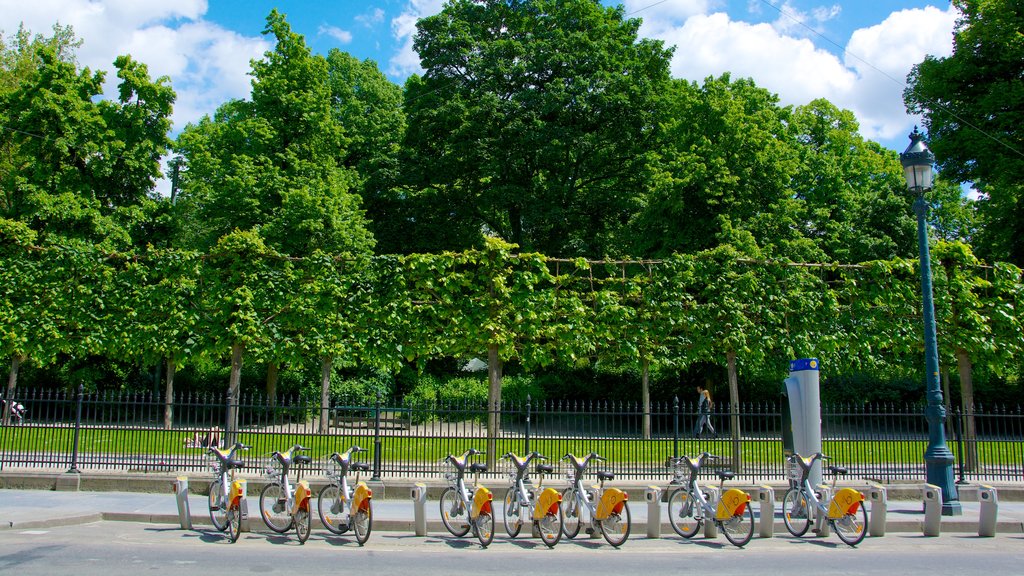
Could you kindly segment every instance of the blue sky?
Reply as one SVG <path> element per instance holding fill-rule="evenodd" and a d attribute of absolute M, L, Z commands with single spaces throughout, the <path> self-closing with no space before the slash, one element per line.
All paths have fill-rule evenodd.
<path fill-rule="evenodd" d="M 956 13 L 948 1 L 924 0 L 620 0 L 628 13 L 645 20 L 640 35 L 660 39 L 677 49 L 671 67 L 673 76 L 696 80 L 730 71 L 734 77 L 752 77 L 759 85 L 777 93 L 784 104 L 802 105 L 819 96 L 856 113 L 864 136 L 901 151 L 916 119 L 906 115 L 902 103 L 902 84 L 911 66 L 927 54 L 948 55 Z M 198 0 L 155 1 L 145 0 L 0 0 L 0 31 L 10 36 L 22 22 L 33 32 L 48 33 L 55 22 L 72 25 L 85 44 L 78 54 L 81 64 L 108 70 L 117 54 L 129 53 L 149 66 L 152 76 L 168 75 L 179 96 L 175 111 L 175 130 L 211 112 L 227 99 L 249 96 L 249 59 L 260 57 L 270 46 L 261 34 L 267 14 L 275 7 L 286 14 L 294 30 L 304 35 L 316 53 L 338 48 L 362 59 L 372 59 L 397 84 L 420 69 L 410 43 L 417 18 L 438 12 L 443 0 L 340 0 L 326 1 Z M 112 79 L 105 92 L 115 93 Z"/>

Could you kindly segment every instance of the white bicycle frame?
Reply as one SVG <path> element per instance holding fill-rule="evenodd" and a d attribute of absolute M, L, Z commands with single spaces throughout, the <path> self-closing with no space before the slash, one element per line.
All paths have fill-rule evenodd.
<path fill-rule="evenodd" d="M 686 463 L 690 477 L 687 481 L 689 492 L 696 500 L 700 505 L 699 511 L 701 515 L 700 519 L 705 520 L 712 517 L 717 523 L 716 514 L 715 503 L 709 502 L 700 486 L 698 478 L 698 471 L 703 465 L 705 459 L 710 459 L 706 453 L 698 457 L 696 471 L 693 467 L 692 461 L 688 456 L 683 456 L 676 460 L 676 466 L 679 463 Z M 724 479 L 722 479 L 719 488 L 719 494 L 723 493 L 724 483 Z M 677 479 L 682 479 L 681 474 L 677 471 L 675 475 Z"/>
<path fill-rule="evenodd" d="M 583 472 L 587 470 L 592 459 L 596 459 L 600 461 L 606 460 L 594 454 L 590 454 L 582 461 L 583 467 L 579 472 L 574 465 L 571 473 L 573 477 L 570 481 L 570 487 L 574 488 L 574 498 L 576 502 L 578 518 L 582 524 L 584 521 L 583 511 L 587 511 L 587 518 L 585 522 L 590 526 L 591 530 L 596 533 L 598 529 L 594 522 L 597 509 L 597 504 L 603 491 L 604 480 L 599 480 L 599 485 L 596 493 L 592 494 L 586 488 L 583 483 Z"/>

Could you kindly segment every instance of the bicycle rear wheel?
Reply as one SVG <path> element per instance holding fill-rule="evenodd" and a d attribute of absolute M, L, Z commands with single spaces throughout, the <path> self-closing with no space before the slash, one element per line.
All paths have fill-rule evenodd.
<path fill-rule="evenodd" d="M 569 488 L 563 491 L 560 507 L 563 516 L 562 531 L 567 538 L 572 539 L 579 533 L 581 520 L 580 515 L 579 504 L 577 500 L 576 490 L 573 488 Z"/>
<path fill-rule="evenodd" d="M 361 546 L 365 544 L 369 537 L 372 529 L 372 505 L 370 505 L 364 510 L 360 510 L 355 513 L 352 518 L 352 527 L 355 534 L 357 543 Z"/>
<path fill-rule="evenodd" d="M 520 504 L 519 506 L 516 487 L 512 486 L 508 490 L 504 500 L 503 511 L 503 523 L 507 533 L 510 538 L 514 538 L 520 533 L 523 523 Z"/>
<path fill-rule="evenodd" d="M 227 507 L 227 503 L 225 502 L 223 480 L 219 478 L 209 486 L 208 504 L 210 517 L 213 525 L 218 531 L 223 531 L 228 528 Z"/>
<path fill-rule="evenodd" d="M 333 484 L 328 484 L 321 489 L 318 496 L 318 514 L 325 528 L 335 534 L 343 534 L 349 530 L 349 521 L 345 509 L 345 504 L 341 499 L 340 491 L 337 485 Z"/>
<path fill-rule="evenodd" d="M 744 512 L 734 515 L 729 519 L 721 523 L 722 531 L 729 542 L 738 547 L 742 547 L 748 543 L 752 538 L 754 527 L 754 521 L 751 507 L 749 504 L 744 507 Z"/>
<path fill-rule="evenodd" d="M 287 502 L 282 486 L 276 483 L 266 484 L 261 491 L 259 501 L 261 517 L 266 525 L 275 532 L 283 534 L 292 527 L 293 521 L 287 507 Z"/>
<path fill-rule="evenodd" d="M 866 535 L 867 519 L 867 515 L 863 503 L 859 503 L 857 512 L 852 514 L 848 513 L 838 519 L 830 520 L 831 524 L 837 535 L 843 542 L 851 546 L 855 546 L 861 542 Z"/>
<path fill-rule="evenodd" d="M 494 519 L 492 514 L 488 512 L 481 512 L 477 517 L 473 519 L 473 526 L 477 537 L 483 548 L 486 548 L 492 542 L 494 534 Z"/>
<path fill-rule="evenodd" d="M 239 506 L 235 505 L 228 508 L 226 515 L 226 519 L 228 527 L 228 534 L 231 542 L 233 543 L 237 541 L 239 537 L 241 529 L 241 511 Z"/>
<path fill-rule="evenodd" d="M 688 539 L 696 535 L 700 528 L 701 520 L 697 517 L 696 510 L 699 505 L 690 495 L 688 489 L 680 488 L 672 492 L 668 498 L 668 512 L 670 524 L 675 532 L 684 538 Z"/>
<path fill-rule="evenodd" d="M 309 537 L 311 532 L 311 514 L 308 508 L 300 508 L 296 513 L 294 523 L 297 536 L 299 540 L 300 544 L 304 544 Z"/>
<path fill-rule="evenodd" d="M 629 537 L 631 529 L 631 516 L 628 502 L 623 502 L 623 507 L 620 513 L 611 513 L 607 518 L 598 521 L 599 526 L 607 542 L 617 548 L 623 544 Z"/>
<path fill-rule="evenodd" d="M 443 491 L 439 501 L 442 522 L 451 534 L 457 537 L 465 536 L 470 531 L 468 511 L 456 489 L 449 487 Z"/>
<path fill-rule="evenodd" d="M 560 506 L 556 514 L 549 512 L 541 519 L 538 522 L 538 528 L 542 541 L 550 548 L 555 546 L 559 541 L 563 532 L 563 514 Z"/>
<path fill-rule="evenodd" d="M 801 537 L 809 530 L 811 514 L 809 499 L 798 488 L 790 488 L 786 493 L 782 501 L 784 523 L 788 531 L 795 537 Z"/>

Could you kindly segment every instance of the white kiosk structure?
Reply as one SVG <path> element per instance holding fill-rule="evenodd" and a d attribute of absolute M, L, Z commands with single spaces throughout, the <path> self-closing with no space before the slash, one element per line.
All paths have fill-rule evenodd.
<path fill-rule="evenodd" d="M 822 450 L 819 374 L 819 362 L 815 357 L 790 361 L 790 376 L 785 379 L 785 390 L 788 400 L 790 421 L 782 424 L 790 427 L 792 442 L 792 450 L 806 458 Z M 822 483 L 822 463 L 817 461 L 811 471 L 810 478 L 813 487 Z M 792 465 L 787 461 L 787 471 L 793 479 Z"/>

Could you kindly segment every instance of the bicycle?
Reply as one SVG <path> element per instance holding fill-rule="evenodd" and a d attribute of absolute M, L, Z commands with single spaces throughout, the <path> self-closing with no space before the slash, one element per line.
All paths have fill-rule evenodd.
<path fill-rule="evenodd" d="M 211 458 L 211 467 L 215 475 L 214 481 L 210 484 L 208 499 L 209 514 L 214 527 L 221 532 L 226 530 L 232 543 L 237 541 L 241 530 L 241 516 L 240 501 L 243 495 L 242 491 L 243 481 L 235 479 L 235 470 L 244 467 L 244 462 L 235 458 L 235 454 L 240 450 L 247 450 L 251 447 L 236 442 L 228 451 L 213 447 L 208 449 L 208 454 Z"/>
<path fill-rule="evenodd" d="M 820 500 L 819 494 L 812 488 L 809 478 L 812 467 L 817 460 L 826 461 L 831 458 L 819 452 L 808 458 L 795 454 L 788 457 L 791 462 L 799 466 L 800 478 L 785 494 L 782 502 L 785 526 L 794 537 L 801 537 L 808 531 L 812 514 L 825 518 L 830 526 L 844 543 L 854 547 L 863 540 L 866 534 L 867 518 L 863 494 L 851 488 L 844 488 L 836 492 L 835 485 L 838 476 L 847 474 L 846 468 L 830 466 L 826 469 L 833 474 L 832 497 L 827 507 Z"/>
<path fill-rule="evenodd" d="M 271 455 L 271 460 L 264 473 L 271 480 L 261 491 L 259 501 L 261 515 L 266 525 L 275 532 L 282 534 L 294 526 L 300 543 L 305 543 L 311 532 L 311 518 L 309 504 L 311 493 L 307 480 L 298 479 L 294 491 L 288 476 L 292 464 L 300 465 L 311 463 L 311 457 L 298 453 L 308 449 L 299 445 L 294 445 L 284 453 L 275 451 Z"/>
<path fill-rule="evenodd" d="M 631 516 L 628 504 L 628 494 L 616 488 L 604 489 L 604 482 L 614 479 L 614 474 L 603 471 L 595 473 L 600 484 L 594 487 L 593 497 L 583 486 L 583 476 L 591 461 L 607 461 L 596 453 L 592 452 L 582 460 L 571 454 L 566 454 L 561 460 L 570 462 L 572 467 L 567 474 L 571 486 L 562 492 L 561 508 L 563 515 L 562 529 L 565 536 L 572 539 L 579 533 L 581 524 L 585 518 L 590 525 L 587 529 L 588 534 L 598 530 L 609 544 L 619 548 L 628 538 L 631 528 Z"/>
<path fill-rule="evenodd" d="M 468 464 L 469 457 L 485 453 L 471 448 L 458 457 L 449 454 L 441 461 L 454 467 L 454 472 L 446 472 L 445 477 L 449 482 L 449 486 L 442 492 L 439 503 L 442 521 L 448 531 L 456 537 L 464 537 L 471 529 L 484 548 L 491 543 L 494 533 L 494 522 L 492 508 L 493 494 L 486 488 L 479 485 L 479 474 L 487 471 L 487 465 L 476 463 Z M 471 494 L 466 486 L 464 477 L 467 467 L 474 476 L 474 490 Z M 456 520 L 465 518 L 465 524 L 456 525 Z"/>
<path fill-rule="evenodd" d="M 334 453 L 330 456 L 326 473 L 331 482 L 323 487 L 318 494 L 318 514 L 324 526 L 333 533 L 341 535 L 352 529 L 360 546 L 368 540 L 372 527 L 372 492 L 365 483 L 359 480 L 359 472 L 369 471 L 369 465 L 351 461 L 354 454 L 368 451 L 358 446 L 352 446 L 342 454 Z M 348 473 L 350 469 L 357 473 L 354 491 L 348 483 Z"/>
<path fill-rule="evenodd" d="M 750 505 L 751 497 L 745 491 L 734 488 L 724 492 L 724 481 L 734 478 L 735 474 L 730 471 L 716 471 L 720 481 L 719 492 L 721 496 L 715 505 L 708 501 L 708 497 L 697 481 L 702 464 L 721 458 L 704 451 L 695 460 L 686 456 L 669 459 L 668 466 L 674 469 L 675 482 L 686 482 L 683 486 L 672 491 L 668 497 L 668 511 L 670 524 L 675 532 L 684 538 L 689 539 L 696 535 L 703 524 L 710 519 L 722 532 L 730 543 L 738 547 L 743 547 L 751 540 L 754 528 L 753 512 Z"/>
<path fill-rule="evenodd" d="M 544 474 L 553 474 L 553 467 L 545 464 L 537 464 L 536 471 L 540 476 L 536 490 L 538 494 L 535 499 L 525 484 L 529 474 L 529 464 L 534 460 L 547 460 L 535 450 L 522 459 L 510 451 L 501 457 L 510 461 L 514 468 L 510 475 L 510 485 L 504 500 L 503 515 L 503 523 L 510 538 L 515 538 L 521 530 L 524 516 L 529 515 L 539 532 L 541 540 L 549 547 L 554 547 L 561 538 L 563 521 L 561 506 L 562 497 L 553 487 L 541 490 Z"/>

